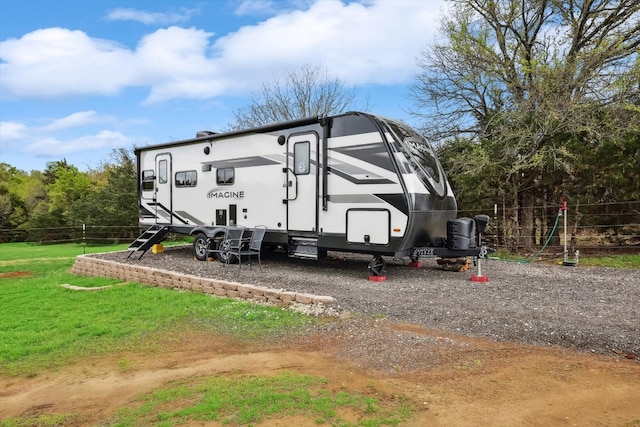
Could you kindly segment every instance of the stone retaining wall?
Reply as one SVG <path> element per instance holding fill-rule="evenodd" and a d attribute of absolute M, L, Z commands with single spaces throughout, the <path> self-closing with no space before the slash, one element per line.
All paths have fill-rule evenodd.
<path fill-rule="evenodd" d="M 135 265 L 130 265 L 96 258 L 86 255 L 80 255 L 75 260 L 71 273 L 81 275 L 113 278 L 125 281 L 137 282 L 147 285 L 198 292 L 224 297 L 237 298 L 270 303 L 282 306 L 288 306 L 293 304 L 322 305 L 329 306 L 335 301 L 331 296 L 318 296 L 310 294 L 284 291 L 256 285 L 250 285 L 210 278 L 206 278 Z"/>

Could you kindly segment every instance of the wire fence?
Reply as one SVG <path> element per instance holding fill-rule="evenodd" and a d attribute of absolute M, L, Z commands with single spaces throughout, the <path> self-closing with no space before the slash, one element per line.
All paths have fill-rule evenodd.
<path fill-rule="evenodd" d="M 499 250 L 503 249 L 515 252 L 535 252 L 545 245 L 545 252 L 554 253 L 563 253 L 565 242 L 569 251 L 579 250 L 583 253 L 597 252 L 604 253 L 640 253 L 640 201 L 624 202 L 567 205 L 567 212 L 560 212 L 561 205 L 542 205 L 526 208 L 534 212 L 532 226 L 525 228 L 522 224 L 523 213 L 521 209 L 495 204 L 493 209 L 462 210 L 458 212 L 458 217 L 472 217 L 479 214 L 487 214 L 492 218 L 483 235 L 483 243 Z M 13 242 L 26 242 L 44 244 L 67 243 L 104 244 L 131 243 L 141 232 L 141 228 L 135 225 L 115 226 L 93 225 L 82 224 L 73 226 L 35 228 L 0 228 L 0 243 Z M 184 236 L 170 235 L 169 240 L 180 240 Z M 552 226 L 557 223 L 551 236 Z M 559 213 L 563 217 L 557 222 Z"/>
<path fill-rule="evenodd" d="M 140 231 L 140 227 L 136 226 L 94 226 L 83 224 L 82 225 L 72 226 L 32 228 L 13 228 L 15 229 L 4 228 L 0 229 L 0 243 L 15 242 L 23 242 L 45 244 L 68 243 L 107 244 L 129 243 L 134 240 Z"/>
<path fill-rule="evenodd" d="M 479 210 L 458 211 L 459 216 L 473 217 L 478 214 L 488 214 L 492 219 L 483 236 L 485 243 L 497 249 L 504 249 L 514 252 L 528 252 L 535 251 L 546 244 L 548 252 L 563 253 L 566 244 L 568 250 L 574 251 L 578 250 L 582 253 L 640 253 L 640 201 L 627 201 L 625 202 L 591 203 L 582 204 L 578 202 L 567 204 L 565 212 L 562 204 L 542 204 L 525 208 L 494 204 L 490 212 Z M 528 210 L 528 226 L 524 226 L 526 214 Z M 558 219 L 557 227 L 552 229 Z"/>

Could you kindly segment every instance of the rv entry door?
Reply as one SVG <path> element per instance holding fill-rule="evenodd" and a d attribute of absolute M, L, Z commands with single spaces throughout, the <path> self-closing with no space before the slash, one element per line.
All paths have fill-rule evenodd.
<path fill-rule="evenodd" d="M 156 155 L 155 168 L 156 166 L 155 175 L 156 173 L 154 198 L 156 210 L 157 224 L 171 224 L 172 220 L 172 169 L 171 154 L 166 153 Z"/>
<path fill-rule="evenodd" d="M 318 169 L 318 135 L 314 132 L 290 135 L 287 142 L 287 159 L 288 165 L 287 170 L 287 231 L 316 232 Z"/>

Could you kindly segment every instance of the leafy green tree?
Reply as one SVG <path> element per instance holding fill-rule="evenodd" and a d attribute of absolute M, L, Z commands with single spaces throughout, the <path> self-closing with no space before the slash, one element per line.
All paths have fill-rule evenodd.
<path fill-rule="evenodd" d="M 25 189 L 24 197 L 25 205 L 28 210 L 28 220 L 20 225 L 19 228 L 29 230 L 28 238 L 33 241 L 52 242 L 70 241 L 74 239 L 73 229 L 69 227 L 68 218 L 74 216 L 73 205 L 75 201 L 91 190 L 92 183 L 86 173 L 80 171 L 74 166 L 68 164 L 65 160 L 48 163 L 44 172 L 34 171 L 30 174 L 29 182 Z"/>
<path fill-rule="evenodd" d="M 640 111 L 638 107 L 638 47 L 640 43 L 640 4 L 635 0 L 535 0 L 528 2 L 517 0 L 455 0 L 451 15 L 443 18 L 441 39 L 422 52 L 419 64 L 421 70 L 412 89 L 416 115 L 424 119 L 423 131 L 430 139 L 443 141 L 454 137 L 464 138 L 476 145 L 475 156 L 461 166 L 470 183 L 488 179 L 497 196 L 508 200 L 512 208 L 511 227 L 517 243 L 534 244 L 536 219 L 535 205 L 550 206 L 537 213 L 539 222 L 555 214 L 561 194 L 579 187 L 579 183 L 588 176 L 588 165 L 599 163 L 594 156 L 610 141 L 622 145 L 627 144 L 629 135 L 640 128 Z M 482 165 L 474 163 L 476 158 L 483 159 Z"/>
<path fill-rule="evenodd" d="M 103 166 L 106 177 L 106 185 L 102 186 L 98 193 L 100 201 L 105 204 L 101 212 L 101 223 L 112 227 L 111 232 L 113 237 L 121 239 L 130 239 L 135 234 L 138 221 L 137 181 L 136 168 L 136 161 L 131 151 L 123 148 L 112 151 L 111 156 L 112 162 Z"/>
<path fill-rule="evenodd" d="M 29 175 L 22 171 L 6 163 L 0 163 L 0 226 L 3 230 L 1 234 L 0 241 L 8 241 L 16 239 L 20 239 L 19 234 L 13 231 L 28 220 L 29 211 L 25 199 L 31 179 Z"/>
<path fill-rule="evenodd" d="M 73 202 L 79 199 L 86 193 L 91 190 L 92 182 L 87 173 L 81 172 L 74 166 L 58 169 L 55 176 L 55 181 L 48 185 L 49 205 L 49 212 L 59 214 L 65 217 L 71 214 L 71 209 Z"/>

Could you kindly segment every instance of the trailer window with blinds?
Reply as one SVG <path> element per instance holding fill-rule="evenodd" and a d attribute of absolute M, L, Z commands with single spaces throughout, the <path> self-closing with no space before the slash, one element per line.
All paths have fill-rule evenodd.
<path fill-rule="evenodd" d="M 193 171 L 182 171 L 176 172 L 175 177 L 175 187 L 195 187 L 197 183 L 197 173 L 194 169 Z"/>
<path fill-rule="evenodd" d="M 216 178 L 217 185 L 233 185 L 235 178 L 235 173 L 234 168 L 218 168 Z"/>
<path fill-rule="evenodd" d="M 155 178 L 153 170 L 143 170 L 142 173 L 142 181 L 141 186 L 143 191 L 153 191 L 154 189 L 154 182 Z"/>

